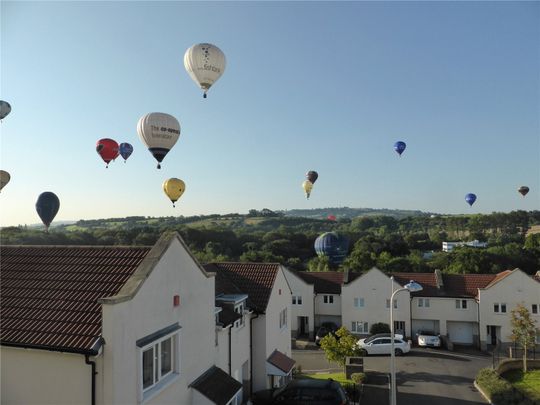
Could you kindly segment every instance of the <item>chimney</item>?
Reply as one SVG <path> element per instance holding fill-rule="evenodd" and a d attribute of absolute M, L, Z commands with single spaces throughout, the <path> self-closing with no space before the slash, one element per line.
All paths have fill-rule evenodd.
<path fill-rule="evenodd" d="M 442 273 L 440 269 L 435 269 L 435 274 L 436 286 L 438 290 L 443 290 L 444 288 L 443 278 Z"/>
<path fill-rule="evenodd" d="M 343 284 L 348 284 L 349 280 L 349 269 L 346 269 L 344 273 L 343 282 Z"/>

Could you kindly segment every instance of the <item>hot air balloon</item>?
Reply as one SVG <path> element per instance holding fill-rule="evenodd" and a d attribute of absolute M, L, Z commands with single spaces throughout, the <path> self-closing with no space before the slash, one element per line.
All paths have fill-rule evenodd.
<path fill-rule="evenodd" d="M 313 183 L 308 180 L 305 180 L 302 184 L 302 186 L 306 195 L 306 198 L 309 199 L 310 195 L 311 192 L 313 187 Z"/>
<path fill-rule="evenodd" d="M 108 138 L 104 138 L 97 141 L 96 146 L 96 151 L 106 163 L 106 169 L 110 161 L 116 159 L 119 154 L 119 147 L 117 142 Z"/>
<path fill-rule="evenodd" d="M 336 221 L 336 216 L 334 215 L 329 215 L 328 214 L 327 219 L 331 221 Z"/>
<path fill-rule="evenodd" d="M 9 183 L 10 179 L 10 175 L 7 171 L 1 170 L 0 171 L 0 191 Z"/>
<path fill-rule="evenodd" d="M 131 144 L 127 143 L 121 143 L 119 146 L 119 152 L 122 157 L 123 157 L 124 161 L 125 162 L 132 153 L 133 151 L 133 147 Z"/>
<path fill-rule="evenodd" d="M 137 126 L 137 131 L 140 138 L 158 162 L 157 169 L 161 168 L 160 164 L 164 158 L 177 141 L 180 135 L 180 125 L 177 119 L 171 115 L 163 113 L 156 112 L 145 115 L 139 119 Z"/>
<path fill-rule="evenodd" d="M 11 111 L 11 107 L 9 103 L 5 101 L 1 100 L 0 101 L 0 120 L 4 119 Z"/>
<path fill-rule="evenodd" d="M 175 207 L 174 203 L 181 197 L 185 190 L 185 183 L 181 180 L 177 178 L 170 178 L 163 183 L 163 189 L 165 193 L 169 198 L 173 204 L 173 207 Z"/>
<path fill-rule="evenodd" d="M 310 181 L 310 182 L 314 184 L 318 178 L 318 173 L 315 171 L 308 171 L 306 174 L 306 179 Z"/>
<path fill-rule="evenodd" d="M 394 145 L 394 149 L 401 157 L 401 154 L 405 151 L 406 147 L 406 143 L 402 141 L 397 141 Z"/>
<path fill-rule="evenodd" d="M 529 187 L 525 186 L 521 186 L 520 188 L 519 186 L 518 192 L 524 197 L 529 191 Z"/>
<path fill-rule="evenodd" d="M 466 202 L 471 206 L 473 205 L 477 198 L 477 196 L 476 195 L 472 193 L 467 193 L 465 197 Z"/>
<path fill-rule="evenodd" d="M 40 194 L 36 203 L 36 209 L 38 214 L 45 226 L 47 233 L 51 223 L 59 210 L 60 204 L 59 198 L 55 194 L 51 192 L 44 192 Z"/>
<path fill-rule="evenodd" d="M 326 256 L 331 264 L 338 265 L 344 261 L 348 252 L 349 241 L 346 237 L 335 232 L 326 232 L 319 236 L 315 241 L 314 247 L 318 256 Z"/>
<path fill-rule="evenodd" d="M 186 70 L 190 76 L 204 92 L 202 97 L 207 98 L 207 92 L 210 88 L 221 76 L 225 69 L 226 61 L 225 56 L 221 50 L 216 46 L 208 43 L 202 43 L 194 45 L 187 50 L 184 55 L 184 65 Z"/>

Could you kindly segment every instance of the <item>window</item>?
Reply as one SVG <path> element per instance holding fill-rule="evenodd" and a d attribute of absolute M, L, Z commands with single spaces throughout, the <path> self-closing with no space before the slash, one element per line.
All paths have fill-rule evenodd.
<path fill-rule="evenodd" d="M 532 304 L 532 314 L 538 314 L 538 304 Z"/>
<path fill-rule="evenodd" d="M 386 308 L 390 308 L 390 299 L 386 299 Z M 394 309 L 398 308 L 397 307 L 397 300 L 394 300 L 393 303 Z"/>
<path fill-rule="evenodd" d="M 244 326 L 244 314 L 245 302 L 241 302 L 241 303 L 235 305 L 234 309 L 234 313 L 235 312 L 241 315 L 241 318 L 237 319 L 234 323 L 234 326 L 237 327 Z"/>
<path fill-rule="evenodd" d="M 292 296 L 292 304 L 295 305 L 302 305 L 302 296 Z"/>
<path fill-rule="evenodd" d="M 467 309 L 467 300 L 455 300 L 456 308 L 457 309 Z"/>
<path fill-rule="evenodd" d="M 287 307 L 280 312 L 280 316 L 279 325 L 280 329 L 282 329 L 286 328 L 287 324 Z"/>
<path fill-rule="evenodd" d="M 334 302 L 333 297 L 334 299 L 333 295 L 324 295 L 323 298 L 323 302 L 326 304 L 332 304 Z"/>
<path fill-rule="evenodd" d="M 506 307 L 506 303 L 494 303 L 494 312 L 497 313 L 505 313 L 507 312 Z"/>
<path fill-rule="evenodd" d="M 394 329 L 395 333 L 399 331 L 400 333 L 401 331 L 403 335 L 405 331 L 405 322 L 403 321 L 394 321 Z"/>
<path fill-rule="evenodd" d="M 418 301 L 418 307 L 422 307 L 426 308 L 430 307 L 430 302 L 429 298 L 419 298 Z"/>
<path fill-rule="evenodd" d="M 359 308 L 365 307 L 364 306 L 364 298 L 359 297 L 355 297 L 354 300 L 354 307 Z"/>
<path fill-rule="evenodd" d="M 352 321 L 352 323 L 351 332 L 356 333 L 369 333 L 368 328 L 368 324 L 367 322 L 357 321 Z"/>
<path fill-rule="evenodd" d="M 171 326 L 139 340 L 136 343 L 139 348 L 141 369 L 140 380 L 141 384 L 140 391 L 141 400 L 145 400 L 159 391 L 177 376 L 179 372 L 178 342 L 180 325 L 176 324 Z"/>

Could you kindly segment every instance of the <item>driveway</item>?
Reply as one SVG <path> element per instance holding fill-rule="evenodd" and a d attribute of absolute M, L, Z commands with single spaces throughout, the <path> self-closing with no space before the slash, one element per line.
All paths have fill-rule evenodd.
<path fill-rule="evenodd" d="M 396 357 L 397 400 L 399 405 L 483 405 L 487 403 L 473 385 L 474 378 L 479 369 L 491 366 L 491 357 L 480 354 L 463 354 L 441 350 L 427 349 L 414 349 L 403 357 Z M 294 350 L 293 356 L 304 372 L 317 370 L 326 371 L 341 370 L 338 366 L 327 361 L 322 350 Z M 389 373 L 390 356 L 369 356 L 364 359 L 364 370 Z"/>

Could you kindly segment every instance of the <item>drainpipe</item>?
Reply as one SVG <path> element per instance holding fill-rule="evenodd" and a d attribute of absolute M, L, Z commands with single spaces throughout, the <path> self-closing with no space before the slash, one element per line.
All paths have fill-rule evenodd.
<path fill-rule="evenodd" d="M 97 374 L 96 369 L 96 365 L 95 361 L 90 361 L 89 358 L 89 354 L 85 355 L 85 364 L 90 365 L 91 365 L 91 374 L 92 372 L 91 379 L 91 391 L 92 389 L 91 396 L 91 405 L 95 405 L 96 401 L 95 399 L 96 395 L 96 377 L 95 377 Z"/>
<path fill-rule="evenodd" d="M 250 317 L 250 396 L 253 392 L 253 323 L 252 325 L 253 320 L 259 317 L 259 313 L 256 313 L 256 316 L 252 317 Z"/>
<path fill-rule="evenodd" d="M 229 327 L 229 354 L 228 358 L 229 362 L 228 361 L 229 371 L 229 375 L 232 376 L 232 367 L 231 363 L 232 353 L 232 346 L 231 339 L 232 329 L 234 324 Z"/>

